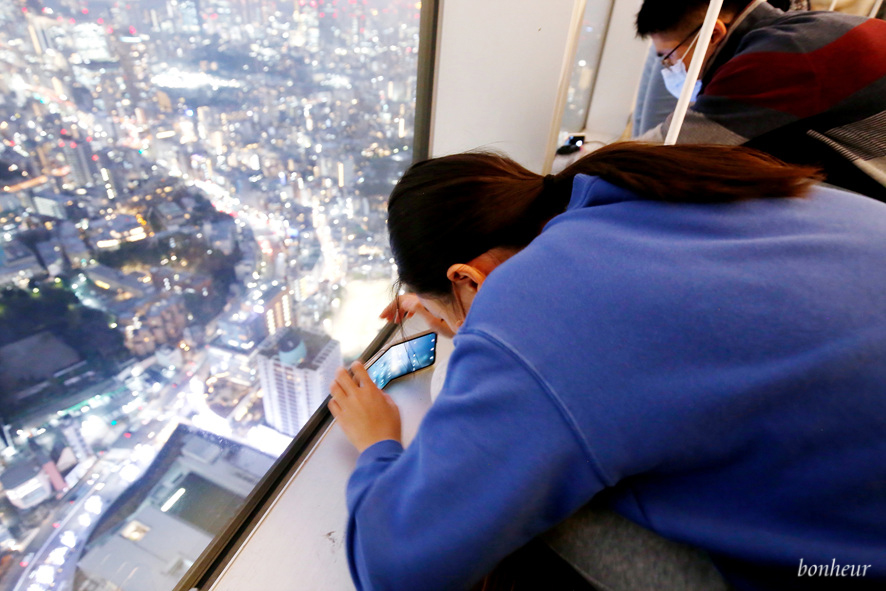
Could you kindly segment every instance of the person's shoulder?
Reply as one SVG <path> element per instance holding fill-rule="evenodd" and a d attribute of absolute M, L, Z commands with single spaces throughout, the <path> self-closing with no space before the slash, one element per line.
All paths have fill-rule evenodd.
<path fill-rule="evenodd" d="M 745 49 L 752 48 L 756 51 L 782 51 L 790 47 L 807 51 L 812 51 L 841 37 L 854 28 L 870 20 L 864 17 L 839 13 L 831 11 L 796 11 L 787 13 L 761 23 L 748 32 L 744 39 Z"/>
<path fill-rule="evenodd" d="M 773 21 L 773 23 L 782 24 L 790 24 L 801 23 L 805 24 L 814 23 L 844 23 L 850 25 L 857 25 L 869 20 L 867 17 L 840 12 L 824 10 L 802 11 L 789 11 Z"/>
<path fill-rule="evenodd" d="M 794 35 L 803 38 L 811 38 L 821 42 L 835 41 L 859 26 L 886 26 L 886 23 L 865 17 L 831 11 L 798 11 L 787 13 L 769 25 L 771 29 Z"/>
<path fill-rule="evenodd" d="M 869 220 L 873 218 L 880 223 L 886 223 L 886 203 L 865 195 L 823 183 L 813 186 L 808 196 L 811 200 L 824 206 L 833 206 L 848 215 L 856 215 Z"/>
<path fill-rule="evenodd" d="M 787 218 L 816 235 L 842 236 L 844 244 L 868 245 L 863 248 L 881 244 L 886 233 L 886 204 L 874 198 L 840 188 L 824 184 L 819 184 L 812 188 L 805 197 L 787 200 L 793 213 L 787 213 Z"/>

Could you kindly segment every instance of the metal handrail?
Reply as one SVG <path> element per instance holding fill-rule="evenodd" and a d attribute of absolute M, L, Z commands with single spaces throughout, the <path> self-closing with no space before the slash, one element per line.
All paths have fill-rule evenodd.
<path fill-rule="evenodd" d="M 713 29 L 724 0 L 712 0 L 708 7 L 705 19 L 700 31 L 698 40 L 682 90 L 672 117 L 667 136 L 664 142 L 665 145 L 672 145 L 676 144 L 690 101 L 695 84 L 698 79 L 705 54 L 709 46 Z"/>

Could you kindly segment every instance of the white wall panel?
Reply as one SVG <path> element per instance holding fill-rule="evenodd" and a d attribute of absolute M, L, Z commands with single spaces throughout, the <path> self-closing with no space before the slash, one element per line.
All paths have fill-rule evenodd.
<path fill-rule="evenodd" d="M 534 172 L 547 172 L 556 146 L 567 86 L 572 67 L 578 30 L 585 6 L 585 0 L 555 0 L 533 1 L 497 0 L 443 0 L 438 31 L 438 45 L 431 139 L 431 156 L 438 156 L 478 148 L 501 150 Z"/>
<path fill-rule="evenodd" d="M 598 73 L 590 105 L 586 127 L 589 138 L 609 142 L 619 138 L 625 129 L 633 109 L 637 89 L 648 49 L 649 43 L 636 37 L 634 22 L 642 0 L 616 0 L 613 5 Z"/>

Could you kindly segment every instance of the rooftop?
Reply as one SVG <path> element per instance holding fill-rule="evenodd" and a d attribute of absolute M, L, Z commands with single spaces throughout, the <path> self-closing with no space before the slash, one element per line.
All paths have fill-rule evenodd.
<path fill-rule="evenodd" d="M 0 475 L 0 482 L 6 490 L 14 489 L 32 479 L 41 472 L 41 467 L 31 459 L 23 458 L 7 466 Z"/>
<path fill-rule="evenodd" d="M 320 353 L 334 340 L 327 335 L 296 328 L 288 328 L 280 331 L 267 341 L 267 345 L 258 352 L 265 357 L 270 358 L 276 355 L 280 352 L 280 343 L 291 339 L 295 341 L 302 341 L 306 348 L 306 354 L 304 360 L 298 367 L 302 369 L 317 369 L 319 365 L 316 360 Z"/>
<path fill-rule="evenodd" d="M 0 348 L 0 391 L 13 393 L 24 384 L 47 379 L 60 370 L 74 365 L 80 361 L 80 357 L 75 350 L 48 331 L 43 331 Z"/>

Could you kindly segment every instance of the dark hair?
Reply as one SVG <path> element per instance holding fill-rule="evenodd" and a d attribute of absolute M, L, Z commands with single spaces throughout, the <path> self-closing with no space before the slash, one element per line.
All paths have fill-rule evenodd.
<path fill-rule="evenodd" d="M 793 197 L 802 195 L 815 180 L 816 168 L 788 165 L 767 154 L 749 148 L 714 145 L 663 146 L 629 142 L 608 145 L 580 159 L 556 175 L 539 176 L 500 154 L 484 152 L 463 153 L 419 162 L 408 169 L 391 194 L 388 206 L 388 227 L 391 245 L 402 283 L 418 293 L 442 297 L 452 292 L 446 273 L 451 264 L 466 263 L 495 247 L 523 248 L 530 243 L 552 217 L 564 211 L 571 196 L 572 180 L 576 174 L 594 175 L 647 199 L 680 203 L 716 203 L 753 198 Z"/>
<path fill-rule="evenodd" d="M 651 34 L 660 33 L 686 33 L 695 26 L 701 24 L 709 4 L 708 0 L 644 0 L 635 20 L 637 35 L 644 38 Z M 741 12 L 750 4 L 750 0 L 724 0 L 721 10 L 721 14 L 737 14 Z"/>

